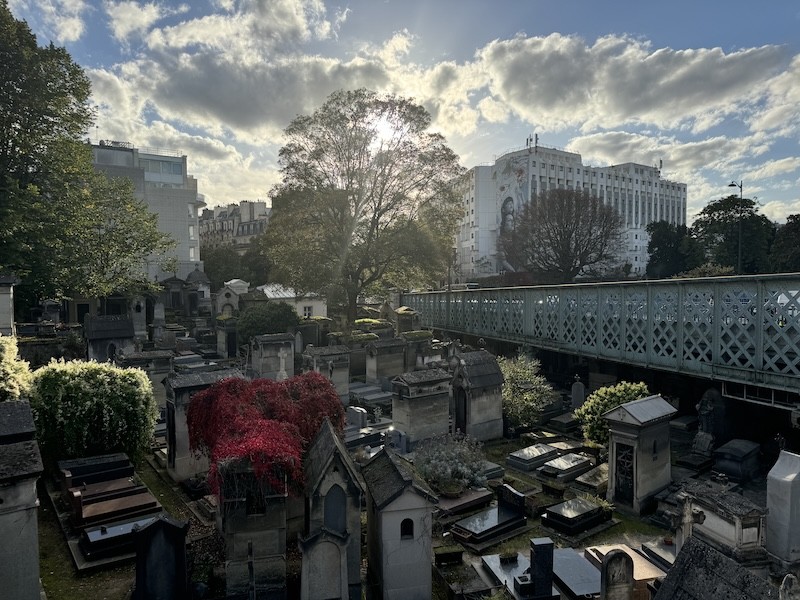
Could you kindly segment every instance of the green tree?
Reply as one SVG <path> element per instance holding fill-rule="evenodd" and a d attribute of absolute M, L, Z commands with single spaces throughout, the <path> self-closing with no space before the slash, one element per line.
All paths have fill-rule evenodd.
<path fill-rule="evenodd" d="M 527 270 L 544 283 L 567 283 L 582 274 L 600 274 L 618 265 L 624 239 L 622 218 L 613 207 L 585 191 L 565 189 L 553 189 L 540 194 L 527 204 L 509 225 L 502 229 L 498 237 L 498 250 L 510 267 L 517 271 Z"/>
<path fill-rule="evenodd" d="M 157 415 L 157 408 L 150 381 L 142 370 L 134 368 L 122 368 L 106 363 L 76 361 L 68 362 L 53 362 L 34 371 L 31 403 L 37 430 L 37 438 L 44 454 L 52 459 L 71 458 L 116 452 L 125 452 L 134 460 L 140 459 L 149 448 Z"/>
<path fill-rule="evenodd" d="M 800 272 L 800 214 L 788 215 L 787 223 L 778 227 L 770 252 L 770 263 L 771 269 L 775 272 Z"/>
<path fill-rule="evenodd" d="M 246 309 L 240 316 L 237 322 L 237 336 L 240 344 L 248 343 L 256 335 L 279 333 L 284 333 L 299 323 L 299 317 L 292 306 L 284 302 L 267 302 L 256 304 Z"/>
<path fill-rule="evenodd" d="M 761 273 L 769 271 L 769 249 L 775 233 L 775 226 L 767 217 L 758 213 L 758 204 L 753 200 L 732 195 L 709 203 L 699 214 L 692 227 L 692 233 L 706 251 L 707 258 L 714 263 L 724 266 L 731 266 L 737 271 L 741 255 L 741 273 Z"/>
<path fill-rule="evenodd" d="M 580 421 L 585 439 L 604 445 L 608 444 L 608 422 L 603 418 L 604 414 L 622 404 L 648 396 L 649 392 L 645 383 L 620 382 L 616 385 L 600 388 L 589 396 L 581 407 L 575 410 L 575 416 Z"/>
<path fill-rule="evenodd" d="M 439 134 L 429 133 L 430 114 L 409 99 L 362 90 L 334 92 L 315 113 L 296 117 L 285 130 L 287 142 L 280 152 L 283 182 L 272 191 L 272 215 L 261 244 L 273 261 L 274 280 L 302 292 L 312 291 L 326 295 L 329 301 L 341 299 L 349 323 L 355 320 L 357 297 L 370 286 L 384 279 L 405 288 L 445 272 L 461 206 L 451 182 L 461 171 L 456 157 Z"/>
<path fill-rule="evenodd" d="M 101 296 L 150 284 L 143 275 L 144 259 L 162 253 L 170 244 L 169 238 L 158 232 L 155 218 L 134 197 L 129 183 L 110 180 L 94 172 L 90 147 L 82 139 L 92 122 L 89 79 L 65 50 L 51 45 L 41 48 L 25 22 L 13 19 L 5 0 L 0 0 L 0 271 L 13 271 L 21 280 L 19 297 L 60 297 L 70 294 Z"/>
<path fill-rule="evenodd" d="M 250 282 L 252 287 L 262 285 L 269 282 L 270 270 L 270 260 L 263 245 L 258 243 L 257 239 L 263 236 L 263 235 L 257 237 L 241 257 L 241 262 L 246 281 Z"/>
<path fill-rule="evenodd" d="M 24 399 L 30 391 L 32 375 L 27 361 L 19 359 L 16 338 L 12 336 L 4 336 L 0 333 L 0 401 L 13 401 Z"/>
<path fill-rule="evenodd" d="M 512 358 L 497 357 L 498 363 L 504 377 L 502 393 L 503 412 L 511 426 L 524 428 L 531 427 L 537 424 L 542 410 L 557 398 L 557 394 L 552 387 L 540 373 L 540 365 L 539 361 L 524 355 Z"/>
<path fill-rule="evenodd" d="M 659 221 L 648 224 L 647 229 L 649 236 L 648 250 L 649 258 L 646 270 L 647 276 L 653 278 L 666 278 L 694 268 L 703 262 L 703 253 L 696 240 L 691 236 L 688 228 L 684 225 L 675 225 L 665 221 Z"/>
<path fill-rule="evenodd" d="M 204 264 L 204 271 L 211 283 L 212 290 L 217 290 L 223 287 L 224 282 L 235 278 L 239 278 L 249 281 L 243 274 L 242 258 L 238 253 L 233 246 L 227 246 L 205 247 L 201 246 L 200 257 Z"/>

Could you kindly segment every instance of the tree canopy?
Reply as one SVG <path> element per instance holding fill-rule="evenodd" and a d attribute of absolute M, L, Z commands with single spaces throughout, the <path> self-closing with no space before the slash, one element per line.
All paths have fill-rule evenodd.
<path fill-rule="evenodd" d="M 125 291 L 150 284 L 144 276 L 144 260 L 149 256 L 157 256 L 171 245 L 170 239 L 158 231 L 156 219 L 133 195 L 132 187 L 128 182 L 112 181 L 94 171 L 90 147 L 82 139 L 92 123 L 93 113 L 89 103 L 90 83 L 85 74 L 64 49 L 51 45 L 40 48 L 26 23 L 14 19 L 5 0 L 0 0 L 0 271 L 13 271 L 21 280 L 19 297 L 61 297 L 66 295 L 103 296 L 113 291 Z"/>
<path fill-rule="evenodd" d="M 703 263 L 703 253 L 696 240 L 691 236 L 690 231 L 685 225 L 675 225 L 663 220 L 648 224 L 647 229 L 649 236 L 648 250 L 649 258 L 646 270 L 647 276 L 653 278 L 667 278 L 693 269 Z"/>
<path fill-rule="evenodd" d="M 407 287 L 432 279 L 445 272 L 460 209 L 452 181 L 461 171 L 456 157 L 441 135 L 429 132 L 430 114 L 410 99 L 361 89 L 334 92 L 315 113 L 296 117 L 285 130 L 286 142 L 280 152 L 282 183 L 272 191 L 272 216 L 262 243 L 273 260 L 275 280 L 302 292 L 312 291 L 325 294 L 330 305 L 340 300 L 350 323 L 354 320 L 358 295 L 371 286 L 379 284 Z"/>
<path fill-rule="evenodd" d="M 242 312 L 237 322 L 237 335 L 240 344 L 248 343 L 256 335 L 284 333 L 299 323 L 299 317 L 293 307 L 284 302 L 276 302 L 270 301 L 252 305 Z"/>
<path fill-rule="evenodd" d="M 770 265 L 772 270 L 776 272 L 800 272 L 800 214 L 788 215 L 787 223 L 779 227 L 776 233 L 770 252 Z"/>
<path fill-rule="evenodd" d="M 531 427 L 537 423 L 544 408 L 555 400 L 558 396 L 544 376 L 540 374 L 540 365 L 539 361 L 524 355 L 512 358 L 497 357 L 498 363 L 504 377 L 502 393 L 503 412 L 511 426 L 524 428 Z"/>
<path fill-rule="evenodd" d="M 602 415 L 622 404 L 646 397 L 649 393 L 647 386 L 644 382 L 633 383 L 624 381 L 615 385 L 603 387 L 590 394 L 582 406 L 575 410 L 575 416 L 580 421 L 585 439 L 604 445 L 608 443 L 609 436 L 608 431 L 608 424 Z"/>
<path fill-rule="evenodd" d="M 526 270 L 538 277 L 544 283 L 567 283 L 580 274 L 596 274 L 617 266 L 624 238 L 622 218 L 613 207 L 584 191 L 564 189 L 552 189 L 539 194 L 529 203 L 523 206 L 521 214 L 498 235 L 498 250 L 510 266 L 517 271 Z"/>
<path fill-rule="evenodd" d="M 753 200 L 732 195 L 709 203 L 699 214 L 692 227 L 692 232 L 706 252 L 707 257 L 710 261 L 723 266 L 731 266 L 738 272 L 741 256 L 741 273 L 761 273 L 769 271 L 769 251 L 775 232 L 774 224 L 765 216 L 758 213 L 758 204 Z"/>

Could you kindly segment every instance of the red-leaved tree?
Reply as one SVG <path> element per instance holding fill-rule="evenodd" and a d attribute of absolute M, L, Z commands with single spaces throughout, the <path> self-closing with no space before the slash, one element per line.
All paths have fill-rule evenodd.
<path fill-rule="evenodd" d="M 193 396 L 187 412 L 190 447 L 194 452 L 206 454 L 210 459 L 209 481 L 214 492 L 219 494 L 223 466 L 248 461 L 257 480 L 266 483 L 277 493 L 300 494 L 303 488 L 302 456 L 309 444 L 317 434 L 324 419 L 328 418 L 336 430 L 341 432 L 344 424 L 344 410 L 333 385 L 321 374 L 310 372 L 280 382 L 264 379 L 250 381 L 242 379 L 226 379 Z"/>

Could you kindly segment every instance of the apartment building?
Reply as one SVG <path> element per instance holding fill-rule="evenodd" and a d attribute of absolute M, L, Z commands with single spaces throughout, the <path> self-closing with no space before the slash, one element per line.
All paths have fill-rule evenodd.
<path fill-rule="evenodd" d="M 465 279 L 499 274 L 509 269 L 497 254 L 497 238 L 503 228 L 512 225 L 515 217 L 535 194 L 554 189 L 574 189 L 587 191 L 615 208 L 623 218 L 627 242 L 619 264 L 629 263 L 631 276 L 643 275 L 646 269 L 648 237 L 646 227 L 650 222 L 662 220 L 678 225 L 686 225 L 687 185 L 662 178 L 660 167 L 631 162 L 603 167 L 584 165 L 580 154 L 555 148 L 539 147 L 537 143 L 531 143 L 525 148 L 505 153 L 492 164 L 473 167 L 455 183 L 464 207 L 464 215 L 456 236 L 456 253 L 457 271 Z"/>
<path fill-rule="evenodd" d="M 183 280 L 199 266 L 202 270 L 199 254 L 199 212 L 205 205 L 203 195 L 198 193 L 196 179 L 187 173 L 187 156 L 177 151 L 149 148 L 136 148 L 132 143 L 126 142 L 101 140 L 98 144 L 92 144 L 94 167 L 112 177 L 128 177 L 133 183 L 135 196 L 144 202 L 150 211 L 157 215 L 159 230 L 170 235 L 177 242 L 171 253 L 177 260 L 177 272 L 164 272 L 156 259 L 147 261 L 148 278 L 161 281 L 174 275 Z"/>

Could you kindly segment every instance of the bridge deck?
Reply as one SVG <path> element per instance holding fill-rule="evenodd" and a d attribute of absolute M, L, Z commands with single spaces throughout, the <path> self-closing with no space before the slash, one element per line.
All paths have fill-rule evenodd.
<path fill-rule="evenodd" d="M 753 384 L 793 392 L 800 391 L 800 273 L 790 274 L 506 288 L 403 294 L 402 303 L 420 312 L 423 326 L 529 345 L 537 347 L 746 384 Z"/>

